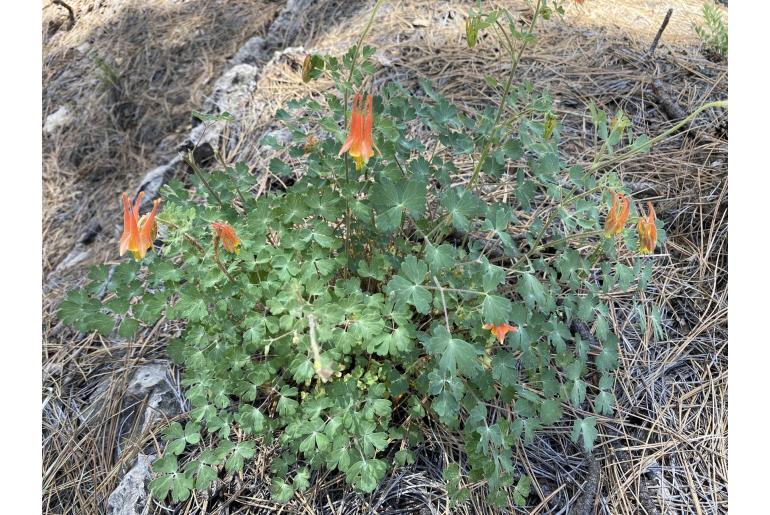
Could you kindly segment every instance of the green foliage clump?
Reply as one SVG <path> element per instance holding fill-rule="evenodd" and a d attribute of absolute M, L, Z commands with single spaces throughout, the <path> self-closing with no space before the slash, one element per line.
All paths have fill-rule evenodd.
<path fill-rule="evenodd" d="M 723 57 L 728 56 L 728 28 L 719 9 L 714 2 L 705 2 L 703 6 L 703 19 L 706 26 L 694 26 L 696 32 L 708 49 Z"/>
<path fill-rule="evenodd" d="M 282 453 L 271 465 L 273 498 L 284 502 L 308 487 L 312 470 L 340 471 L 358 490 L 371 493 L 389 469 L 415 460 L 410 450 L 424 438 L 418 426 L 430 418 L 461 435 L 468 462 L 448 465 L 444 475 L 456 501 L 468 497 L 462 479 L 487 482 L 491 504 L 504 504 L 509 496 L 523 505 L 531 485 L 515 463 L 512 450 L 519 442 L 529 444 L 542 427 L 562 424 L 568 412 L 574 440 L 590 451 L 597 437 L 596 416 L 573 416 L 577 409 L 609 416 L 613 411 L 613 370 L 617 367 L 618 341 L 609 323 L 608 294 L 642 288 L 651 275 L 651 262 L 637 257 L 631 267 L 617 261 L 619 244 L 636 251 L 635 233 L 629 226 L 619 240 L 603 237 L 600 213 L 609 205 L 609 190 L 623 189 L 614 173 L 596 173 L 626 153 L 645 150 L 645 140 L 630 141 L 628 118 L 591 108 L 600 148 L 591 168 L 570 166 L 559 152 L 560 130 L 548 92 L 536 92 L 530 83 L 512 85 L 514 66 L 498 107 L 478 112 L 456 106 L 424 80 L 420 97 L 391 82 L 374 94 L 374 141 L 379 151 L 358 174 L 347 156 L 339 157 L 353 91 L 361 91 L 375 69 L 372 48 L 356 44 L 343 58 L 313 56 L 313 75 L 333 78 L 340 93 L 291 102 L 277 114 L 294 138 L 283 150 L 289 158 L 270 161 L 270 172 L 290 186 L 256 197 L 257 180 L 242 163 L 197 171 L 190 186 L 174 181 L 163 189 L 164 206 L 157 222 L 166 229 L 162 248 L 144 259 L 92 270 L 88 287 L 70 293 L 59 309 L 60 319 L 76 329 L 130 337 L 162 318 L 181 322 L 185 330 L 168 346 L 168 355 L 183 368 L 183 385 L 192 408 L 186 419 L 165 429 L 165 456 L 154 464 L 153 496 L 181 501 L 222 475 L 240 473 L 259 447 L 277 445 Z M 230 223 L 240 239 L 238 254 L 216 249 L 211 223 Z M 488 180 L 507 185 L 508 197 L 488 202 L 480 193 Z M 499 340 L 483 325 L 505 323 L 517 327 Z M 456 182 L 459 162 L 474 163 L 471 180 Z M 205 436 L 216 444 L 189 455 Z M 592 329 L 595 338 L 583 339 L 574 324 Z M 511 37 L 525 45 L 533 34 L 516 32 Z M 269 137 L 261 143 L 281 148 Z"/>

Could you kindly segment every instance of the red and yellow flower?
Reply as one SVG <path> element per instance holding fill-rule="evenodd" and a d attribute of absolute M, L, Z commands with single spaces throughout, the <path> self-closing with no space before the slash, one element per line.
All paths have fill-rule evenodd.
<path fill-rule="evenodd" d="M 641 254 L 649 254 L 653 252 L 656 246 L 657 238 L 657 232 L 655 222 L 655 214 L 652 203 L 648 201 L 648 214 L 646 218 L 642 215 L 639 219 L 637 225 L 639 240 L 639 249 Z"/>
<path fill-rule="evenodd" d="M 497 325 L 488 323 L 483 325 L 483 329 L 488 330 L 496 337 L 501 344 L 504 342 L 506 335 L 510 332 L 514 333 L 518 331 L 518 328 L 505 323 Z"/>
<path fill-rule="evenodd" d="M 223 222 L 213 222 L 212 225 L 215 235 L 215 248 L 217 244 L 217 241 L 221 241 L 225 249 L 230 252 L 237 254 L 239 251 L 238 247 L 240 244 L 240 240 L 238 237 L 234 228 L 228 224 Z"/>
<path fill-rule="evenodd" d="M 605 237 L 609 238 L 618 234 L 622 231 L 629 215 L 630 203 L 628 199 L 625 195 L 612 192 L 612 204 L 606 219 L 604 230 Z"/>
<path fill-rule="evenodd" d="M 360 171 L 368 161 L 374 154 L 374 144 L 372 138 L 373 115 L 372 96 L 368 95 L 365 103 L 362 94 L 358 93 L 354 96 L 350 127 L 347 139 L 339 151 L 339 156 L 347 151 L 356 163 L 356 169 Z"/>
<path fill-rule="evenodd" d="M 157 235 L 157 225 L 155 219 L 160 203 L 160 199 L 153 200 L 153 208 L 150 213 L 139 217 L 139 211 L 144 192 L 140 192 L 132 209 L 128 194 L 124 192 L 122 196 L 123 208 L 124 228 L 119 245 L 119 255 L 123 255 L 129 250 L 137 261 L 143 259 L 147 252 L 151 247 Z"/>

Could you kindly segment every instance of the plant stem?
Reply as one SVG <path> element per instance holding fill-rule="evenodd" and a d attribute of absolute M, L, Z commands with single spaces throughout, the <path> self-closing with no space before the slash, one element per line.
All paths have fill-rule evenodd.
<path fill-rule="evenodd" d="M 444 292 L 444 290 L 438 281 L 437 276 L 432 276 L 434 283 L 439 290 L 442 302 L 444 313 L 445 321 L 447 332 L 451 334 L 451 330 L 448 313 Z"/>
<path fill-rule="evenodd" d="M 213 244 L 214 255 L 214 259 L 216 263 L 220 269 L 230 282 L 234 282 L 233 278 L 224 266 L 220 259 L 218 247 L 219 247 L 219 238 L 215 234 Z"/>
<path fill-rule="evenodd" d="M 207 180 L 205 178 L 201 169 L 200 169 L 195 161 L 192 151 L 188 151 L 185 161 L 191 168 L 195 174 L 204 185 L 209 192 L 215 199 L 224 210 L 225 206 L 220 197 L 211 187 Z"/>
<path fill-rule="evenodd" d="M 487 296 L 490 294 L 483 292 L 472 290 L 444 287 L 439 286 L 438 288 L 427 285 L 423 287 L 429 290 L 436 290 L 453 292 L 460 293 L 470 294 L 480 296 Z"/>
<path fill-rule="evenodd" d="M 691 122 L 703 111 L 709 108 L 722 108 L 727 109 L 728 105 L 728 100 L 722 101 L 713 101 L 702 105 L 675 125 L 657 136 L 649 140 L 645 143 L 636 147 L 632 144 L 627 146 L 611 158 L 594 163 L 589 169 L 587 173 L 591 173 L 596 171 L 605 166 L 619 162 L 645 150 L 649 150 L 655 144 L 661 141 Z"/>
<path fill-rule="evenodd" d="M 475 186 L 480 174 L 481 167 L 485 161 L 491 148 L 494 135 L 499 121 L 506 104 L 514 76 L 524 51 L 527 46 L 527 42 L 534 30 L 536 22 L 541 10 L 541 5 L 544 0 L 538 0 L 528 29 L 517 54 L 511 53 L 511 68 L 505 86 L 502 98 L 493 123 L 486 138 L 485 144 L 479 159 L 476 164 L 471 180 L 469 181 L 468 188 L 472 190 Z M 513 45 L 505 31 L 501 28 L 502 33 L 506 39 L 511 50 L 513 49 Z"/>
<path fill-rule="evenodd" d="M 378 0 L 373 9 L 367 24 L 364 30 L 361 34 L 355 46 L 348 77 L 347 84 L 350 85 L 355 68 L 358 55 L 362 44 L 369 32 L 373 23 L 374 18 L 383 0 Z M 344 238 L 346 251 L 346 255 L 350 257 L 351 251 L 350 247 L 351 215 L 348 196 L 345 194 L 345 203 L 346 207 L 345 218 L 345 236 Z M 344 94 L 344 119 L 346 130 L 349 129 L 348 110 L 348 89 L 346 88 Z M 350 183 L 349 160 L 347 153 L 345 156 L 345 176 L 346 188 L 350 189 Z"/>
<path fill-rule="evenodd" d="M 333 370 L 323 367 L 321 359 L 320 350 L 316 338 L 316 325 L 315 316 L 312 314 L 308 314 L 309 337 L 314 360 L 314 368 L 318 377 L 320 378 L 323 383 L 327 382 L 333 374 Z"/>
<path fill-rule="evenodd" d="M 534 31 L 535 26 L 543 4 L 547 0 L 538 0 L 537 4 L 523 41 L 517 53 L 513 54 L 513 44 L 502 26 L 500 29 L 508 45 L 511 56 L 511 68 L 504 89 L 502 99 L 496 113 L 494 121 L 490 128 L 485 140 L 484 146 L 479 158 L 476 162 L 472 176 L 468 184 L 468 190 L 473 190 L 479 178 L 482 165 L 485 161 L 491 149 L 494 136 L 499 122 L 506 105 L 507 100 L 515 74 L 528 41 Z M 436 240 L 440 243 L 445 238 L 445 226 L 450 220 L 449 215 L 445 215 L 436 225 L 436 226 L 429 234 L 440 231 L 441 236 Z"/>

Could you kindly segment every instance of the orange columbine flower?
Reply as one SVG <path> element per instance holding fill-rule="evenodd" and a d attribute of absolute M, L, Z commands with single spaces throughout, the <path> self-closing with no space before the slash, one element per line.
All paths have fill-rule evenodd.
<path fill-rule="evenodd" d="M 362 94 L 358 93 L 354 96 L 351 118 L 349 134 L 344 144 L 339 151 L 339 156 L 347 151 L 354 160 L 356 165 L 356 169 L 360 171 L 363 167 L 374 154 L 373 148 L 375 147 L 372 138 L 373 112 L 371 95 L 367 95 L 366 104 L 365 106 Z"/>
<path fill-rule="evenodd" d="M 216 245 L 216 240 L 220 240 L 227 251 L 238 254 L 239 250 L 238 248 L 240 241 L 233 227 L 226 223 L 217 222 L 213 222 L 212 227 L 215 233 L 215 247 Z"/>
<path fill-rule="evenodd" d="M 648 215 L 646 220 L 644 216 L 640 216 L 637 226 L 639 238 L 639 249 L 642 254 L 648 254 L 653 252 L 656 246 L 657 238 L 657 232 L 655 222 L 655 214 L 652 203 L 648 201 Z"/>
<path fill-rule="evenodd" d="M 139 217 L 139 211 L 144 192 L 140 192 L 132 209 L 128 194 L 124 192 L 122 196 L 123 207 L 124 229 L 123 233 L 120 239 L 119 250 L 120 256 L 124 255 L 126 251 L 130 251 L 137 261 L 143 259 L 147 252 L 151 247 L 157 235 L 157 225 L 155 219 L 158 209 L 160 203 L 160 199 L 154 199 L 152 212 Z"/>
<path fill-rule="evenodd" d="M 489 323 L 484 325 L 483 324 L 483 329 L 488 330 L 494 335 L 495 335 L 499 342 L 502 344 L 508 332 L 517 332 L 518 328 L 510 325 L 506 323 L 495 325 Z"/>
<path fill-rule="evenodd" d="M 625 195 L 612 192 L 612 203 L 605 222 L 604 235 L 608 238 L 618 234 L 621 232 L 626 222 L 629 215 L 630 203 L 628 199 Z"/>

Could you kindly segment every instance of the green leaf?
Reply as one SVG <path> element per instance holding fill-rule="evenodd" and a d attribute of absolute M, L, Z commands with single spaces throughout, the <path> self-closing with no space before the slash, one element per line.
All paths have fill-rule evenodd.
<path fill-rule="evenodd" d="M 347 447 L 342 446 L 334 449 L 329 453 L 327 460 L 327 466 L 331 469 L 338 468 L 341 472 L 345 472 L 349 468 L 350 460 L 350 454 Z"/>
<path fill-rule="evenodd" d="M 277 407 L 280 417 L 286 417 L 294 415 L 298 409 L 299 403 L 295 400 L 291 398 L 296 396 L 298 392 L 297 388 L 284 386 L 281 390 Z"/>
<path fill-rule="evenodd" d="M 378 183 L 371 189 L 370 198 L 377 212 L 377 226 L 384 231 L 391 232 L 401 225 L 403 213 L 407 213 L 416 220 L 422 217 L 426 203 L 426 183 L 417 179 L 399 181 L 396 185 L 383 175 Z"/>
<path fill-rule="evenodd" d="M 601 352 L 596 356 L 595 361 L 596 365 L 599 370 L 604 372 L 614 370 L 617 366 L 618 355 L 617 346 L 612 340 L 609 340 L 604 343 Z"/>
<path fill-rule="evenodd" d="M 429 339 L 425 344 L 426 348 L 431 355 L 438 358 L 438 364 L 440 369 L 449 373 L 454 376 L 458 371 L 467 377 L 475 377 L 481 370 L 481 366 L 477 357 L 483 353 L 480 349 L 462 340 L 453 338 L 444 326 L 438 325 L 434 331 L 434 336 Z"/>
<path fill-rule="evenodd" d="M 134 336 L 139 327 L 139 323 L 137 320 L 130 318 L 124 318 L 120 325 L 118 329 L 118 335 L 123 338 L 130 338 Z"/>
<path fill-rule="evenodd" d="M 149 484 L 149 489 L 152 497 L 161 501 L 165 499 L 172 487 L 174 480 L 174 475 L 162 475 L 152 480 Z"/>
<path fill-rule="evenodd" d="M 435 246 L 429 243 L 426 246 L 426 251 L 425 258 L 432 272 L 436 273 L 454 266 L 457 253 L 456 247 L 445 243 Z"/>
<path fill-rule="evenodd" d="M 188 474 L 184 473 L 180 474 L 178 473 L 174 475 L 171 488 L 172 500 L 175 502 L 180 502 L 188 499 L 194 486 L 194 479 Z"/>
<path fill-rule="evenodd" d="M 574 379 L 570 384 L 570 401 L 574 407 L 579 407 L 585 399 L 586 395 L 586 384 L 583 380 L 579 379 Z"/>
<path fill-rule="evenodd" d="M 526 500 L 530 493 L 531 485 L 531 481 L 528 475 L 522 475 L 519 480 L 513 491 L 513 495 L 514 501 L 518 507 L 523 507 L 526 505 Z"/>
<path fill-rule="evenodd" d="M 386 462 L 376 459 L 363 459 L 353 464 L 346 472 L 346 478 L 353 486 L 366 493 L 371 493 L 376 487 L 380 480 L 384 477 L 387 467 Z"/>
<path fill-rule="evenodd" d="M 540 407 L 540 416 L 541 422 L 545 425 L 550 425 L 561 419 L 563 411 L 560 401 L 550 399 L 543 401 Z"/>
<path fill-rule="evenodd" d="M 280 479 L 276 478 L 273 478 L 271 486 L 271 495 L 274 500 L 280 503 L 286 503 L 293 497 L 294 493 L 294 488 Z"/>
<path fill-rule="evenodd" d="M 545 305 L 545 291 L 541 282 L 529 273 L 524 273 L 519 280 L 517 290 L 520 295 L 527 305 L 531 308 L 537 304 L 541 306 Z"/>
<path fill-rule="evenodd" d="M 162 312 L 166 305 L 166 295 L 159 293 L 154 294 L 145 294 L 138 303 L 132 306 L 133 317 L 149 325 L 154 324 L 160 317 Z"/>
<path fill-rule="evenodd" d="M 574 423 L 571 438 L 574 443 L 577 443 L 582 433 L 582 439 L 585 450 L 590 453 L 593 449 L 593 445 L 597 436 L 596 423 L 596 419 L 594 416 L 581 419 L 576 419 Z"/>
<path fill-rule="evenodd" d="M 310 470 L 307 468 L 303 468 L 296 473 L 294 478 L 292 481 L 292 485 L 296 491 L 304 491 L 308 489 L 310 485 L 309 479 L 310 477 Z"/>
<path fill-rule="evenodd" d="M 407 304 L 413 305 L 419 313 L 425 314 L 429 313 L 432 299 L 431 293 L 425 288 L 422 285 L 428 270 L 427 265 L 423 262 L 417 260 L 415 256 L 409 255 L 401 265 L 399 275 L 394 276 L 389 282 L 386 288 L 386 293 L 395 297 L 396 305 L 402 307 Z"/>
<path fill-rule="evenodd" d="M 148 274 L 150 279 L 154 285 L 161 284 L 165 284 L 179 281 L 181 278 L 181 270 L 170 262 L 164 261 L 155 261 L 150 267 L 150 273 Z"/>
<path fill-rule="evenodd" d="M 216 469 L 211 466 L 207 465 L 202 465 L 198 467 L 195 482 L 195 488 L 199 490 L 203 490 L 209 488 L 213 482 L 217 479 L 218 475 Z"/>
<path fill-rule="evenodd" d="M 193 322 L 202 320 L 209 315 L 208 306 L 206 302 L 194 288 L 187 288 L 182 290 L 181 294 L 179 299 L 174 307 L 175 311 L 182 317 L 186 318 Z"/>
<path fill-rule="evenodd" d="M 518 383 L 519 369 L 519 364 L 517 358 L 509 352 L 504 351 L 500 351 L 492 358 L 492 374 L 494 379 L 500 382 L 501 385 L 506 386 L 513 386 Z"/>
<path fill-rule="evenodd" d="M 406 465 L 415 463 L 415 457 L 413 452 L 408 449 L 403 449 L 396 452 L 394 458 L 395 462 L 398 466 L 402 467 Z"/>
<path fill-rule="evenodd" d="M 403 327 L 400 327 L 388 334 L 383 334 L 376 338 L 370 338 L 367 347 L 367 352 L 371 353 L 375 353 L 381 356 L 392 355 L 392 356 L 406 352 L 412 348 L 412 339 L 408 330 Z"/>
<path fill-rule="evenodd" d="M 292 171 L 290 167 L 285 163 L 281 160 L 277 158 L 272 158 L 269 163 L 269 171 L 279 176 L 287 177 L 287 176 L 291 175 Z"/>
<path fill-rule="evenodd" d="M 58 309 L 57 316 L 61 322 L 69 326 L 73 325 L 81 319 L 85 313 L 84 306 L 81 302 L 70 300 L 73 296 L 70 294 L 67 299 L 61 302 Z"/>
<path fill-rule="evenodd" d="M 162 458 L 157 459 L 153 464 L 152 468 L 154 472 L 159 473 L 173 473 L 177 471 L 178 467 L 176 455 L 171 455 L 166 455 Z"/>
<path fill-rule="evenodd" d="M 174 422 L 169 427 L 164 430 L 164 434 L 167 440 L 167 445 L 166 450 L 174 455 L 178 455 L 182 453 L 188 443 L 195 445 L 200 441 L 200 425 L 193 423 L 188 423 L 183 430 L 180 422 Z"/>
<path fill-rule="evenodd" d="M 114 328 L 115 324 L 115 320 L 110 316 L 103 313 L 90 313 L 84 318 L 84 322 L 89 329 L 97 331 L 104 336 L 108 336 Z"/>
<path fill-rule="evenodd" d="M 460 187 L 454 187 L 449 189 L 442 200 L 441 204 L 448 212 L 453 224 L 457 229 L 467 232 L 471 229 L 469 220 L 483 215 L 483 203 L 471 193 Z"/>
<path fill-rule="evenodd" d="M 232 453 L 225 463 L 225 470 L 229 473 L 241 472 L 243 468 L 245 459 L 249 459 L 253 457 L 255 453 L 254 446 L 255 448 L 255 442 L 251 441 L 247 441 L 236 444 L 232 451 Z"/>
<path fill-rule="evenodd" d="M 513 161 L 520 159 L 523 155 L 523 148 L 520 140 L 516 139 L 510 139 L 503 145 L 503 149 L 507 158 Z"/>
<path fill-rule="evenodd" d="M 125 314 L 128 310 L 130 306 L 128 298 L 115 297 L 106 303 L 105 306 L 111 311 L 116 314 Z"/>
<path fill-rule="evenodd" d="M 361 441 L 364 454 L 371 455 L 376 451 L 373 450 L 384 450 L 387 446 L 387 434 L 380 432 L 374 432 L 374 424 L 372 423 L 363 426 L 361 436 Z"/>
<path fill-rule="evenodd" d="M 603 390 L 595 397 L 594 404 L 597 413 L 609 416 L 613 416 L 613 407 L 616 401 L 614 395 L 611 391 Z"/>
<path fill-rule="evenodd" d="M 482 305 L 482 316 L 485 323 L 490 323 L 496 325 L 509 322 L 512 308 L 512 304 L 510 300 L 504 297 L 493 295 L 486 295 Z"/>
<path fill-rule="evenodd" d="M 449 463 L 442 473 L 442 477 L 447 483 L 447 491 L 451 500 L 455 503 L 461 503 L 466 501 L 470 495 L 470 490 L 466 487 L 460 487 L 461 476 L 460 471 L 459 464 L 455 463 Z"/>

